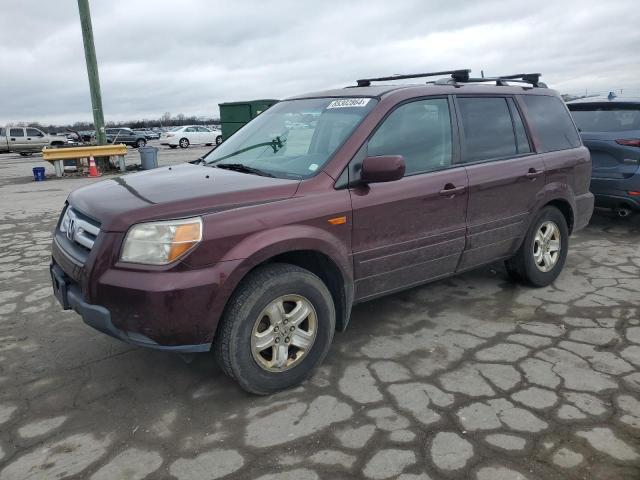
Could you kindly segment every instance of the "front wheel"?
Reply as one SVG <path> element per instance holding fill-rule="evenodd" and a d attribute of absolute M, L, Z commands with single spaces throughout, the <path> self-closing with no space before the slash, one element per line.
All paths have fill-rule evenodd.
<path fill-rule="evenodd" d="M 293 265 L 273 263 L 257 268 L 241 284 L 233 295 L 226 309 L 217 332 L 214 349 L 222 369 L 239 383 L 242 388 L 251 393 L 265 395 L 293 387 L 304 381 L 323 360 L 329 349 L 335 328 L 335 308 L 330 292 L 322 280 L 309 271 Z"/>
<path fill-rule="evenodd" d="M 219 146 L 222 142 L 222 135 L 218 135 L 215 140 L 216 146 Z"/>
<path fill-rule="evenodd" d="M 188 148 L 190 143 L 188 139 L 186 138 L 181 138 L 179 142 L 179 146 L 182 148 Z"/>
<path fill-rule="evenodd" d="M 24 157 L 28 157 L 32 156 L 34 152 L 20 152 L 19 154 Z"/>
<path fill-rule="evenodd" d="M 139 148 L 146 146 L 146 140 L 142 139 L 138 139 L 136 142 L 136 147 Z"/>
<path fill-rule="evenodd" d="M 505 262 L 508 273 L 515 279 L 522 281 L 536 287 L 543 287 L 552 283 L 558 276 L 562 270 L 565 262 L 568 250 L 568 229 L 567 222 L 563 214 L 556 207 L 548 206 L 541 211 L 536 219 L 532 224 L 520 248 L 515 256 Z"/>

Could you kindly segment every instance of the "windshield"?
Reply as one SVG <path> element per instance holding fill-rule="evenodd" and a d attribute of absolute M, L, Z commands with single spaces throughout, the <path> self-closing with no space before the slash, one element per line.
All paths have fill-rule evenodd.
<path fill-rule="evenodd" d="M 275 104 L 244 127 L 204 158 L 206 164 L 223 167 L 226 163 L 249 168 L 274 176 L 284 178 L 304 178 L 314 175 L 331 157 L 368 113 L 376 105 L 376 100 L 369 98 L 318 98 L 286 101 Z"/>
<path fill-rule="evenodd" d="M 569 108 L 579 129 L 584 132 L 612 132 L 621 131 L 640 130 L 640 104 L 570 104 Z"/>

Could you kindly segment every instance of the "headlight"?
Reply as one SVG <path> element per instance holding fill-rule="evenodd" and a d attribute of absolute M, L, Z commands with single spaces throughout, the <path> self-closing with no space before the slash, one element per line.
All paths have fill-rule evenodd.
<path fill-rule="evenodd" d="M 200 217 L 186 219 L 136 224 L 128 232 L 125 238 L 121 256 L 121 261 L 145 264 L 160 265 L 169 264 L 184 255 L 198 244 L 202 238 L 202 221 Z"/>

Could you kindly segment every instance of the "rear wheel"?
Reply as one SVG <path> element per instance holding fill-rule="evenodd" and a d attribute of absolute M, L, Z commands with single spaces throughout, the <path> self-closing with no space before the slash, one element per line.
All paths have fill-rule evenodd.
<path fill-rule="evenodd" d="M 564 215 L 556 208 L 552 206 L 546 206 L 540 213 L 531 226 L 520 248 L 515 256 L 505 262 L 507 270 L 511 277 L 536 287 L 543 287 L 549 285 L 558 277 L 565 263 L 568 250 L 568 227 Z"/>
<path fill-rule="evenodd" d="M 19 154 L 24 157 L 28 157 L 32 156 L 34 152 L 20 152 Z"/>
<path fill-rule="evenodd" d="M 190 144 L 189 140 L 186 138 L 181 138 L 179 142 L 179 146 L 182 148 L 188 148 Z"/>
<path fill-rule="evenodd" d="M 222 319 L 216 337 L 214 349 L 220 364 L 225 373 L 235 379 L 245 391 L 257 394 L 268 394 L 296 386 L 307 378 L 324 358 L 330 346 L 335 328 L 335 310 L 331 294 L 322 280 L 309 271 L 293 265 L 275 263 L 259 267 L 244 280 L 233 295 Z"/>
<path fill-rule="evenodd" d="M 146 146 L 146 140 L 142 139 L 138 139 L 136 142 L 136 147 L 139 148 Z"/>
<path fill-rule="evenodd" d="M 222 135 L 218 135 L 216 138 L 216 142 L 215 140 L 216 145 L 220 145 L 222 142 Z"/>

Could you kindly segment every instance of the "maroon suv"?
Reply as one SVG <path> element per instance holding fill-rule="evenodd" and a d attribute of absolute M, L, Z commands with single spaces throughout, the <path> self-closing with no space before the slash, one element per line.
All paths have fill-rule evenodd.
<path fill-rule="evenodd" d="M 589 192 L 591 161 L 568 112 L 557 93 L 545 87 L 536 74 L 474 79 L 465 70 L 437 73 L 452 76 L 419 85 L 371 85 L 376 81 L 432 75 L 426 74 L 359 80 L 358 86 L 303 95 L 277 103 L 199 161 L 111 179 L 76 190 L 69 197 L 54 234 L 51 271 L 55 294 L 65 309 L 75 309 L 89 326 L 132 344 L 176 352 L 215 352 L 225 372 L 248 391 L 264 394 L 290 387 L 304 380 L 327 354 L 335 330 L 345 330 L 354 304 L 504 259 L 510 275 L 535 287 L 551 284 L 564 266 L 570 233 L 587 225 L 593 210 L 593 197 Z"/>

